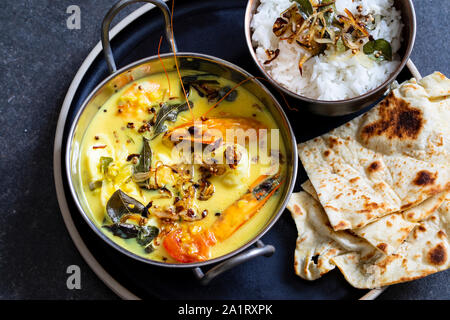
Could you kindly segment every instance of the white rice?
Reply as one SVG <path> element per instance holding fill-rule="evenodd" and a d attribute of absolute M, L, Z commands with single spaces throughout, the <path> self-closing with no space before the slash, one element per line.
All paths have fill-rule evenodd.
<path fill-rule="evenodd" d="M 301 76 L 298 67 L 299 60 L 305 50 L 295 43 L 290 44 L 286 41 L 281 41 L 273 34 L 272 27 L 277 17 L 293 3 L 289 0 L 262 0 L 253 19 L 251 25 L 253 32 L 252 39 L 258 59 L 262 65 L 267 60 L 266 49 L 273 50 L 280 49 L 279 56 L 269 64 L 264 66 L 273 79 L 284 87 L 299 94 L 310 98 L 324 100 L 340 100 L 355 97 L 367 92 L 383 83 L 396 68 L 400 62 L 400 58 L 396 51 L 400 49 L 402 24 L 400 11 L 396 10 L 393 5 L 393 0 L 336 0 L 336 8 L 338 13 L 343 13 L 345 8 L 349 9 L 353 14 L 357 14 L 357 6 L 362 4 L 363 10 L 362 14 L 366 15 L 370 13 L 374 16 L 381 15 L 381 20 L 373 31 L 369 31 L 374 39 L 385 39 L 391 43 L 393 55 L 392 61 L 375 62 L 367 57 L 362 51 L 355 55 L 349 50 L 340 54 L 336 54 L 329 51 L 308 60 L 303 67 L 303 75 Z"/>

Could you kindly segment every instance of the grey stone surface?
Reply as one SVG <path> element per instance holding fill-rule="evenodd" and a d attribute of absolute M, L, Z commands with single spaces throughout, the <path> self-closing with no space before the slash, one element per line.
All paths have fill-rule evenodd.
<path fill-rule="evenodd" d="M 88 53 L 99 40 L 99 23 L 107 10 L 116 1 L 110 0 L 1 0 L 0 5 L 0 84 L 2 89 L 0 96 L 0 181 L 1 185 L 0 198 L 0 299 L 113 299 L 117 298 L 92 272 L 77 251 L 65 228 L 56 199 L 52 171 L 53 142 L 57 119 L 64 96 L 75 73 Z M 439 0 L 414 0 L 418 23 L 417 39 L 412 58 L 423 75 L 438 70 L 449 76 L 449 11 L 448 2 Z M 383 295 L 382 299 L 450 299 L 449 272 L 443 272 L 415 282 L 393 286 Z M 82 273 L 82 290 L 68 290 L 66 286 L 66 268 L 71 264 L 80 265 Z M 66 25 L 66 8 L 73 3 L 81 7 L 81 30 L 67 30 Z M 119 19 L 137 7 L 133 5 L 120 15 Z"/>

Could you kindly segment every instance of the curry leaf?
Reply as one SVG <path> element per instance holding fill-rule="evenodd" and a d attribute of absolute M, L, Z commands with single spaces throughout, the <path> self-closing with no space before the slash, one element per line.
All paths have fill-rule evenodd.
<path fill-rule="evenodd" d="M 149 173 L 149 172 L 151 168 L 152 156 L 152 152 L 149 139 L 143 137 L 143 146 L 141 152 L 139 156 L 139 161 L 134 167 L 133 175 L 133 179 L 135 179 L 136 178 L 138 174 L 144 174 Z M 136 183 L 142 188 L 147 188 L 148 190 L 149 183 L 149 179 L 145 179 L 144 181 L 140 181 Z"/>
<path fill-rule="evenodd" d="M 102 226 L 106 229 L 112 232 L 114 236 L 117 236 L 124 239 L 136 238 L 137 243 L 145 248 L 146 253 L 151 253 L 154 249 L 151 243 L 159 234 L 159 229 L 154 226 L 144 226 L 121 222 L 122 217 L 127 214 L 137 213 L 142 214 L 148 209 L 137 200 L 127 195 L 119 189 L 112 195 L 107 204 L 107 212 L 113 223 L 112 225 Z"/>
<path fill-rule="evenodd" d="M 108 166 L 113 162 L 113 158 L 109 157 L 100 156 L 100 169 L 103 174 L 106 174 L 108 169 Z"/>
<path fill-rule="evenodd" d="M 295 2 L 297 2 L 299 10 L 304 17 L 305 19 L 310 16 L 313 12 L 313 8 L 311 3 L 310 0 L 295 0 Z"/>
<path fill-rule="evenodd" d="M 140 245 L 145 247 L 149 245 L 153 240 L 153 239 L 157 237 L 159 233 L 159 229 L 157 227 L 153 226 L 142 226 L 140 229 L 136 240 Z"/>
<path fill-rule="evenodd" d="M 392 50 L 391 46 L 389 42 L 383 39 L 376 39 L 378 40 L 373 40 L 366 43 L 363 47 L 363 52 L 371 59 L 377 61 L 390 60 L 388 61 L 392 60 Z"/>
<path fill-rule="evenodd" d="M 151 167 L 152 157 L 152 151 L 150 146 L 149 141 L 147 138 L 143 137 L 143 146 L 141 150 L 141 152 L 139 156 L 139 162 L 135 165 L 134 169 L 134 173 L 143 172 L 147 172 L 149 171 Z"/>
<path fill-rule="evenodd" d="M 205 74 L 189 75 L 182 77 L 182 82 L 188 96 L 191 88 L 195 89 L 200 97 L 206 97 L 210 101 L 218 100 L 224 97 L 231 89 L 229 86 L 220 87 L 220 83 L 216 80 L 204 79 L 199 79 L 199 77 L 216 76 L 213 74 L 203 73 Z M 224 100 L 231 102 L 235 100 L 237 96 L 237 91 L 233 90 Z"/>
<path fill-rule="evenodd" d="M 160 108 L 157 114 L 153 128 L 153 135 L 151 139 L 152 140 L 162 133 L 166 131 L 167 127 L 165 124 L 166 121 L 170 121 L 173 122 L 177 120 L 178 114 L 189 109 L 187 102 L 182 104 L 163 104 Z M 193 102 L 189 101 L 189 105 L 193 108 Z"/>
<path fill-rule="evenodd" d="M 220 89 L 220 83 L 216 80 L 197 80 L 193 82 L 192 81 L 191 85 L 197 92 L 200 97 L 205 97 L 209 100 L 207 101 L 212 101 L 218 97 L 218 93 Z"/>
<path fill-rule="evenodd" d="M 202 76 L 204 77 L 207 76 L 215 76 L 215 75 L 208 73 L 204 73 L 200 74 L 188 75 L 182 77 L 181 79 L 182 83 L 183 86 L 187 96 L 189 97 L 191 85 L 195 82 L 199 80 L 197 79 Z"/>
<path fill-rule="evenodd" d="M 115 224 L 119 224 L 121 217 L 125 214 L 137 213 L 141 214 L 144 210 L 145 206 L 137 200 L 129 196 L 125 193 L 119 189 L 110 197 L 107 203 L 106 208 L 107 213 L 111 220 Z"/>
<path fill-rule="evenodd" d="M 136 238 L 138 235 L 140 231 L 140 227 L 132 224 L 122 223 L 117 223 L 119 224 L 115 224 L 107 226 L 102 226 L 112 232 L 114 236 L 117 236 L 124 239 Z"/>
<path fill-rule="evenodd" d="M 199 79 L 199 77 L 204 77 L 209 76 L 217 77 L 213 74 L 204 73 L 202 74 L 190 75 L 182 77 L 182 82 L 188 97 L 190 94 L 190 89 L 193 88 L 195 89 L 200 97 L 207 97 L 208 101 L 212 101 L 218 97 L 220 88 L 220 84 L 217 80 L 205 79 Z"/>
<path fill-rule="evenodd" d="M 219 99 L 223 98 L 230 90 L 231 92 L 227 95 L 229 96 L 226 96 L 225 100 L 231 102 L 235 101 L 237 97 L 238 93 L 236 90 L 231 91 L 231 88 L 229 86 L 225 86 L 219 90 Z"/>
<path fill-rule="evenodd" d="M 325 11 L 324 16 L 327 23 L 327 24 L 331 25 L 333 21 L 334 17 L 336 11 L 335 0 L 323 0 L 321 3 L 322 7 L 320 7 L 320 11 Z M 331 9 L 333 10 L 328 10 Z"/>

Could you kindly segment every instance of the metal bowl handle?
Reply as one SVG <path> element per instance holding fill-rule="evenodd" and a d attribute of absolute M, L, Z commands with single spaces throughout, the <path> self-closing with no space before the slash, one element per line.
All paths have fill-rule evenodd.
<path fill-rule="evenodd" d="M 256 247 L 249 250 L 241 253 L 217 265 L 204 273 L 200 267 L 193 269 L 195 276 L 199 279 L 201 284 L 206 285 L 213 279 L 224 272 L 240 264 L 259 256 L 263 255 L 267 257 L 272 256 L 276 249 L 271 245 L 265 245 L 262 241 L 258 240 L 256 243 Z"/>
<path fill-rule="evenodd" d="M 111 49 L 109 35 L 109 30 L 111 22 L 117 14 L 125 7 L 131 4 L 141 2 L 151 3 L 160 9 L 164 15 L 165 23 L 166 39 L 174 52 L 178 52 L 177 51 L 175 40 L 172 36 L 173 34 L 172 29 L 170 8 L 169 10 L 168 6 L 163 1 L 159 0 L 121 0 L 116 3 L 108 12 L 105 17 L 102 23 L 101 34 L 101 40 L 103 48 L 104 54 L 110 73 L 114 73 L 117 69 L 113 54 Z"/>

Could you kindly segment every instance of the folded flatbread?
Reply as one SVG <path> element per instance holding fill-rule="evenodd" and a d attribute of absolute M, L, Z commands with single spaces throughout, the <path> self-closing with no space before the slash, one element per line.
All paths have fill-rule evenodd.
<path fill-rule="evenodd" d="M 375 256 L 370 259 L 366 259 L 356 252 L 344 254 L 332 258 L 330 263 L 336 265 L 344 275 L 347 281 L 356 288 L 375 288 L 416 279 L 421 278 L 436 272 L 450 268 L 449 248 L 450 220 L 449 201 L 445 201 L 437 211 L 427 219 L 419 224 L 408 237 L 395 254 L 389 255 Z"/>
<path fill-rule="evenodd" d="M 302 183 L 301 185 L 302 189 L 312 196 L 315 200 L 320 201 L 318 196 L 314 188 L 314 187 L 309 179 Z"/>
<path fill-rule="evenodd" d="M 367 113 L 335 129 L 328 133 L 299 145 L 299 155 L 318 198 L 323 207 L 334 230 L 359 229 L 389 214 L 406 210 L 415 206 L 439 193 L 450 190 L 450 80 L 437 72 L 418 81 L 410 80 L 394 90 L 381 102 Z"/>
<path fill-rule="evenodd" d="M 354 235 L 348 231 L 334 231 L 329 224 L 326 214 L 318 202 L 312 196 L 305 192 L 299 192 L 292 195 L 288 205 L 297 227 L 298 235 L 294 265 L 296 274 L 307 280 L 314 280 L 320 277 L 337 266 L 351 284 L 358 288 L 374 288 L 415 279 L 446 269 L 450 267 L 449 249 L 450 217 L 449 207 L 450 199 L 446 198 L 439 208 L 416 226 L 408 235 L 395 253 L 387 255 L 375 248 L 365 240 Z"/>
<path fill-rule="evenodd" d="M 389 214 L 361 228 L 357 229 L 351 230 L 352 233 L 366 240 L 376 248 L 382 252 L 388 255 L 396 252 L 399 247 L 404 241 L 412 230 L 417 226 L 419 222 L 424 220 L 434 213 L 449 195 L 449 192 L 443 192 L 426 200 L 414 207 L 401 212 Z M 317 194 L 309 179 L 302 184 L 302 188 L 316 200 L 320 201 Z"/>
<path fill-rule="evenodd" d="M 417 226 L 419 222 L 423 221 L 436 212 L 448 195 L 448 192 L 443 192 L 426 200 L 413 208 L 401 212 L 389 214 L 359 229 L 352 230 L 353 233 L 365 239 L 376 248 L 385 254 L 389 255 L 395 253 L 411 232 Z"/>
<path fill-rule="evenodd" d="M 324 274 L 335 268 L 335 264 L 331 264 L 331 258 L 347 252 L 372 252 L 373 248 L 363 240 L 353 235 L 346 231 L 334 231 L 329 224 L 328 219 L 324 211 L 319 202 L 306 192 L 301 192 L 292 194 L 287 206 L 291 213 L 297 227 L 298 235 L 295 253 L 295 258 L 294 266 L 296 274 L 305 279 L 310 280 L 314 280 L 319 278 Z"/>

